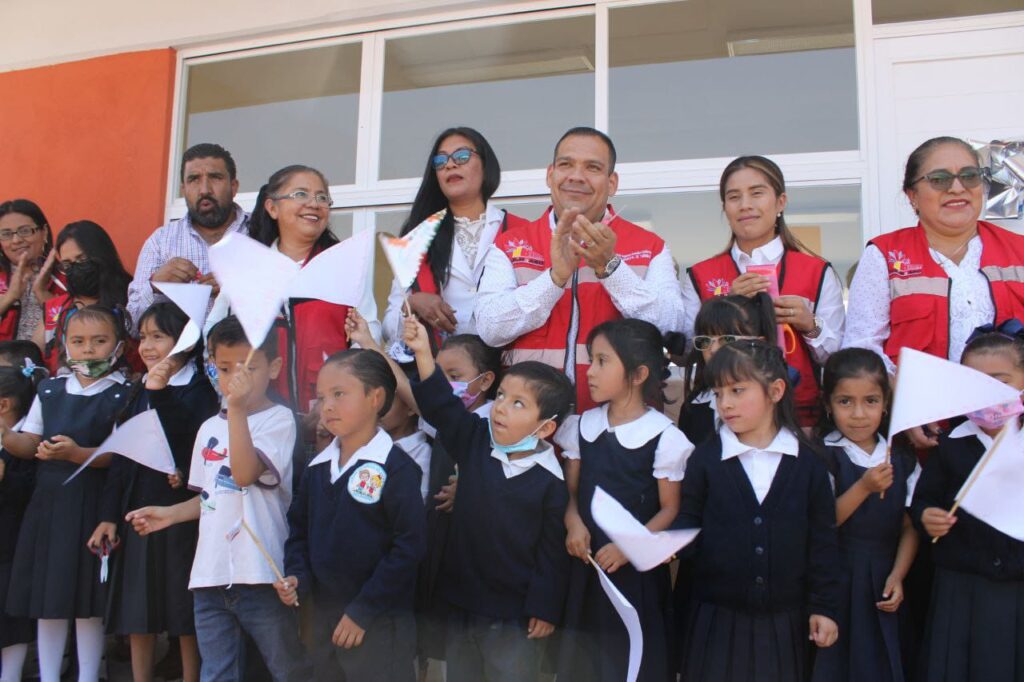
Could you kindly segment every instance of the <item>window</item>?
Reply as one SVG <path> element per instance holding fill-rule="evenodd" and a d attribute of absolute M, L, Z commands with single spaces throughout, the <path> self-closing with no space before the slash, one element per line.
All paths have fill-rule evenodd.
<path fill-rule="evenodd" d="M 295 163 L 301 163 L 321 170 L 332 185 L 352 184 L 355 179 L 356 145 L 360 79 L 361 43 L 336 45 L 202 63 L 188 67 L 184 143 L 179 153 L 198 142 L 216 142 L 229 150 L 236 161 L 241 192 L 256 192 L 277 169 Z"/>
<path fill-rule="evenodd" d="M 858 149 L 858 114 L 852 0 L 824 0 L 812 3 L 789 1 L 766 3 L 749 0 L 689 0 L 611 9 L 609 13 L 609 128 L 623 162 L 727 157 L 753 153 L 772 154 Z"/>
<path fill-rule="evenodd" d="M 874 23 L 878 24 L 969 16 L 992 13 L 1024 10 L 1024 0 L 978 0 L 971 2 L 963 2 L 959 0 L 872 0 L 872 11 Z"/>
<path fill-rule="evenodd" d="M 504 171 L 546 167 L 554 141 L 571 126 L 594 124 L 594 18 L 590 16 L 521 22 L 387 40 L 385 53 L 379 179 L 422 177 L 431 143 L 439 132 L 451 126 L 465 125 L 479 130 L 493 146 Z"/>

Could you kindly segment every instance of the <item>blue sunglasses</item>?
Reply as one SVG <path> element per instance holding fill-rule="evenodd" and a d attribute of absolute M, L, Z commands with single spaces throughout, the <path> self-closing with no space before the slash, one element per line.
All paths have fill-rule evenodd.
<path fill-rule="evenodd" d="M 473 154 L 480 154 L 474 150 L 464 147 L 456 150 L 450 154 L 440 153 L 432 157 L 431 161 L 432 165 L 435 170 L 440 170 L 445 167 L 450 159 L 458 166 L 462 166 L 469 162 Z"/>

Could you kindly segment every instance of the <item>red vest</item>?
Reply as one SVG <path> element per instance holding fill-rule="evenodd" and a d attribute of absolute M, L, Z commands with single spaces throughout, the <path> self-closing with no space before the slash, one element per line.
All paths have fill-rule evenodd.
<path fill-rule="evenodd" d="M 566 372 L 574 381 L 577 391 L 576 409 L 579 414 L 595 405 L 590 398 L 586 375 L 590 362 L 585 343 L 590 331 L 600 323 L 621 318 L 621 314 L 593 270 L 582 262 L 566 285 L 565 292 L 552 310 L 546 324 L 521 336 L 510 345 L 505 354 L 505 362 L 509 365 L 528 360 L 538 360 Z M 550 248 L 552 233 L 549 208 L 538 220 L 509 230 L 499 235 L 495 243 L 510 260 L 520 287 L 540 276 L 547 276 L 546 271 L 551 267 Z M 623 260 L 621 267 L 632 267 L 641 278 L 645 277 L 649 264 L 664 248 L 664 241 L 653 233 L 615 216 L 608 225 L 617 235 L 615 251 Z M 577 331 L 573 333 L 572 325 L 574 310 L 578 319 Z"/>
<path fill-rule="evenodd" d="M 942 267 L 932 258 L 924 230 L 919 225 L 884 234 L 868 242 L 880 250 L 887 261 L 890 293 L 890 334 L 884 345 L 885 354 L 896 363 L 900 348 L 905 346 L 944 358 L 949 355 L 949 279 Z M 978 233 L 982 241 L 981 271 L 989 281 L 992 299 L 996 313 L 994 323 L 999 324 L 1010 318 L 1024 319 L 1024 237 L 984 221 L 978 221 Z"/>
<path fill-rule="evenodd" d="M 410 293 L 420 292 L 441 295 L 441 289 L 431 270 L 428 258 L 424 258 L 420 266 L 416 279 L 410 289 Z M 496 241 L 504 233 L 510 229 L 528 225 L 530 221 L 503 210 L 503 218 L 501 227 L 495 237 Z M 443 344 L 442 336 L 425 320 L 420 321 L 426 327 L 432 343 L 434 354 L 438 352 Z"/>
<path fill-rule="evenodd" d="M 825 275 L 830 265 L 822 259 L 808 254 L 787 249 L 780 263 L 778 273 L 780 294 L 800 296 L 809 300 L 812 306 L 812 311 L 816 309 Z M 812 426 L 816 423 L 820 407 L 819 370 L 804 339 L 797 333 L 797 342 L 794 349 L 786 354 L 786 362 L 800 372 L 800 381 L 793 392 L 800 426 Z M 741 274 L 729 251 L 727 251 L 693 266 L 688 271 L 695 288 L 702 301 L 717 295 L 729 295 L 731 282 Z"/>

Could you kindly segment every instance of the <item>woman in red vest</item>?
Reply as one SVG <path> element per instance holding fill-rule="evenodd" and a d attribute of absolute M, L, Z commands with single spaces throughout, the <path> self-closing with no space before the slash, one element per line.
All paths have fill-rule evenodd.
<path fill-rule="evenodd" d="M 467 127 L 453 127 L 442 132 L 433 144 L 421 184 L 400 234 L 406 234 L 435 212 L 448 209 L 423 263 L 416 281 L 408 293 L 394 281 L 383 323 L 384 336 L 390 341 L 400 340 L 404 301 L 407 293 L 413 313 L 433 332 L 432 337 L 439 348 L 442 335 L 476 333 L 473 317 L 478 283 L 483 271 L 486 252 L 499 233 L 527 222 L 488 203 L 500 184 L 501 174 L 500 164 L 491 146 L 478 131 Z"/>
<path fill-rule="evenodd" d="M 36 329 L 43 318 L 43 306 L 48 299 L 66 291 L 63 282 L 53 275 L 55 256 L 51 229 L 40 207 L 27 199 L 14 199 L 0 204 L 0 340 L 31 340 Z"/>
<path fill-rule="evenodd" d="M 304 266 L 319 254 L 340 241 L 329 229 L 330 209 L 332 205 L 328 182 L 320 171 L 304 165 L 290 165 L 274 173 L 260 190 L 250 220 L 250 236 Z M 276 323 L 283 366 L 274 387 L 285 402 L 302 414 L 309 411 L 316 397 L 316 377 L 325 357 L 348 347 L 344 328 L 349 307 L 314 299 L 296 299 L 292 298 Z M 364 301 L 358 308 L 366 319 L 375 321 L 378 313 L 368 285 Z"/>
<path fill-rule="evenodd" d="M 900 348 L 905 346 L 959 362 L 968 337 L 976 327 L 1013 318 L 1024 319 L 1024 237 L 979 219 L 984 205 L 984 176 L 976 151 L 962 139 L 938 136 L 923 143 L 909 155 L 902 188 L 919 219 L 918 225 L 889 232 L 869 241 L 850 287 L 848 324 L 842 345 L 868 348 L 881 355 L 890 372 L 894 372 Z M 913 444 L 922 448 L 937 445 L 936 424 L 911 430 Z"/>
<path fill-rule="evenodd" d="M 688 269 L 689 278 L 684 279 L 685 333 L 692 338 L 694 320 L 702 302 L 714 296 L 732 294 L 750 296 L 769 290 L 772 279 L 762 274 L 749 271 L 763 267 L 774 268 L 780 290 L 774 301 L 778 323 L 789 327 L 785 336 L 786 362 L 800 372 L 800 382 L 794 389 L 800 426 L 811 426 L 817 423 L 820 367 L 841 345 L 844 322 L 842 284 L 830 264 L 809 250 L 788 229 L 783 216 L 787 201 L 783 172 L 773 161 L 760 156 L 745 156 L 734 159 L 724 170 L 720 182 L 720 197 L 732 234 L 729 245 L 725 251 Z"/>

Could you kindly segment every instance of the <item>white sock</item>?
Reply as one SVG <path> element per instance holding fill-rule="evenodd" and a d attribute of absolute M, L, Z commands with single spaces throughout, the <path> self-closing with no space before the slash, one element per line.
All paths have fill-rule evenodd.
<path fill-rule="evenodd" d="M 62 619 L 38 619 L 37 624 L 37 644 L 41 682 L 60 682 L 60 672 L 68 633 L 69 621 Z"/>
<path fill-rule="evenodd" d="M 22 675 L 22 671 L 28 649 L 28 644 L 19 644 L 11 645 L 2 649 L 2 671 L 0 671 L 0 682 L 20 682 Z"/>
<path fill-rule="evenodd" d="M 79 682 L 98 682 L 105 641 L 103 621 L 99 616 L 92 618 L 80 618 L 75 620 L 76 628 L 77 652 L 79 669 Z"/>

